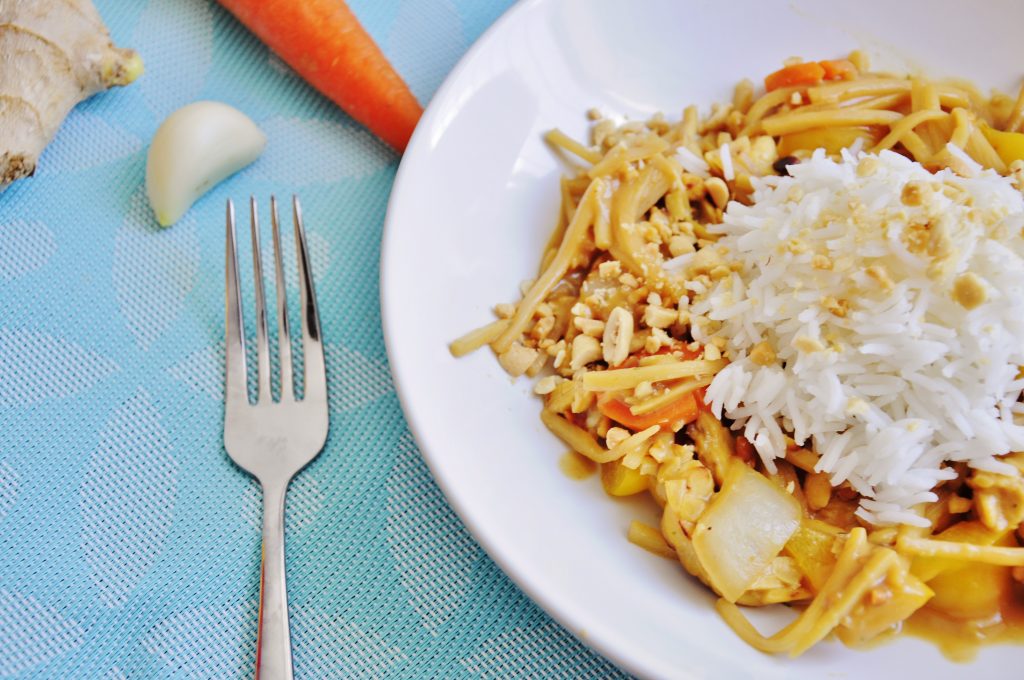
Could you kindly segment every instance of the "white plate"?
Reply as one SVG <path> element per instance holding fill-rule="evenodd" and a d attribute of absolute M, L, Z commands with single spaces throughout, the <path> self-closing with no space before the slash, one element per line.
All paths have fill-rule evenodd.
<path fill-rule="evenodd" d="M 597 480 L 571 481 L 556 465 L 565 448 L 542 427 L 527 380 L 512 383 L 487 350 L 457 361 L 446 351 L 448 341 L 490 320 L 494 303 L 517 300 L 519 282 L 535 275 L 539 253 L 553 225 L 562 166 L 541 140 L 542 132 L 556 126 L 583 139 L 588 108 L 640 118 L 659 110 L 677 116 L 685 104 L 727 100 L 740 77 L 759 79 L 791 55 L 828 59 L 859 47 L 893 66 L 972 78 L 978 85 L 1014 88 L 1024 66 L 1019 28 L 1024 25 L 1024 3 L 988 0 L 984 13 L 964 2 L 865 0 L 856 3 L 672 0 L 532 0 L 517 5 L 485 34 L 456 68 L 431 103 L 401 164 L 388 211 L 382 254 L 382 308 L 389 357 L 409 425 L 440 486 L 473 535 L 511 578 L 545 609 L 587 643 L 630 672 L 653 677 L 889 677 L 902 674 L 938 678 L 963 674 L 968 668 L 948 662 L 928 643 L 906 638 L 867 652 L 853 652 L 836 643 L 822 644 L 797 661 L 761 655 L 739 642 L 713 612 L 711 596 L 673 564 L 628 545 L 623 535 L 631 518 L 651 516 L 648 506 L 606 498 Z M 1004 646 L 984 649 L 969 671 L 989 677 L 1012 675 L 1019 648 Z"/>

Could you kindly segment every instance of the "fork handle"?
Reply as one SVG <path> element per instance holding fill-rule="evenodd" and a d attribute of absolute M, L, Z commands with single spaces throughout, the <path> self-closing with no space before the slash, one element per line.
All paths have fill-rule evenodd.
<path fill-rule="evenodd" d="M 263 485 L 263 526 L 261 580 L 255 680 L 292 680 L 293 673 L 288 612 L 285 560 L 284 527 L 284 508 L 288 482 Z"/>

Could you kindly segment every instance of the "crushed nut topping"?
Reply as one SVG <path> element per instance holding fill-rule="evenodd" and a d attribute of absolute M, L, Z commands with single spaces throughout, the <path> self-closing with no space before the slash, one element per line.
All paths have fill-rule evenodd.
<path fill-rule="evenodd" d="M 518 342 L 515 342 L 503 353 L 498 356 L 498 360 L 500 364 L 508 374 L 514 377 L 518 377 L 524 374 L 536 360 L 539 353 L 536 349 L 529 348 Z"/>
<path fill-rule="evenodd" d="M 633 334 L 633 316 L 629 311 L 621 307 L 616 307 L 610 313 L 604 331 L 602 346 L 603 359 L 611 366 L 616 366 L 623 362 L 629 355 L 631 342 Z"/>
<path fill-rule="evenodd" d="M 961 275 L 954 281 L 952 293 L 953 299 L 964 308 L 968 310 L 974 309 L 985 302 L 987 298 L 987 291 L 983 280 L 972 272 L 968 272 Z"/>
<path fill-rule="evenodd" d="M 597 338 L 602 337 L 605 327 L 605 322 L 600 320 L 583 317 L 575 317 L 573 320 L 574 327 L 582 333 Z"/>
<path fill-rule="evenodd" d="M 540 395 L 547 395 L 554 391 L 558 384 L 566 380 L 556 375 L 552 375 L 539 379 L 534 387 L 534 393 Z"/>
<path fill-rule="evenodd" d="M 751 349 L 749 357 L 753 363 L 763 366 L 769 366 L 775 363 L 777 359 L 775 351 L 767 341 L 761 341 Z"/>
<path fill-rule="evenodd" d="M 576 371 L 580 370 L 588 364 L 598 360 L 602 357 L 602 350 L 600 342 L 595 338 L 588 335 L 578 335 L 573 339 L 570 366 L 571 370 Z"/>

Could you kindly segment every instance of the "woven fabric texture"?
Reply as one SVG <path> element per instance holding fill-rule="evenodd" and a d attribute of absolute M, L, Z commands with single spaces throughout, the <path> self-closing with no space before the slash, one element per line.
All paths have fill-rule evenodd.
<path fill-rule="evenodd" d="M 0 194 L 0 678 L 250 678 L 254 664 L 259 560 L 260 495 L 256 484 L 230 462 L 222 447 L 223 303 L 223 205 L 229 196 L 243 205 L 250 193 L 263 198 L 298 194 L 303 202 L 326 339 L 332 426 L 325 452 L 292 484 L 287 515 L 289 573 L 295 668 L 297 678 L 611 677 L 618 672 L 532 604 L 482 552 L 451 511 L 429 475 L 404 424 L 390 376 L 381 336 L 378 291 L 379 242 L 386 204 L 398 157 L 306 85 L 212 0 L 95 0 L 117 43 L 140 50 L 148 70 L 137 84 L 95 97 L 75 110 L 41 161 L 38 175 Z M 268 148 L 260 161 L 206 195 L 175 227 L 157 228 L 142 190 L 147 142 L 165 115 L 196 99 L 222 100 L 248 113 L 268 135 Z M 424 103 L 470 44 L 508 6 L 508 0 L 350 0 L 350 4 Z"/>

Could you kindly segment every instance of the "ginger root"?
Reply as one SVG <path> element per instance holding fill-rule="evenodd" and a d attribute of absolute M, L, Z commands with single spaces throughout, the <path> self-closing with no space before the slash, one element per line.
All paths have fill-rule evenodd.
<path fill-rule="evenodd" d="M 39 155 L 56 134 L 63 121 L 74 106 L 97 92 L 133 82 L 143 71 L 142 59 L 132 50 L 116 48 L 112 43 L 107 29 L 91 0 L 0 0 L 0 190 L 13 181 L 34 174 Z"/>

